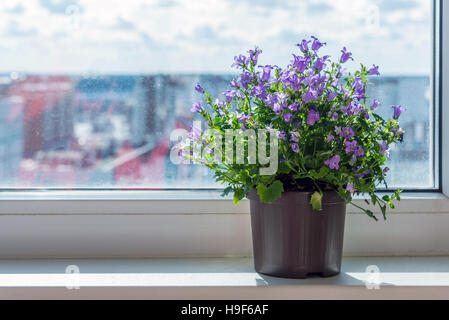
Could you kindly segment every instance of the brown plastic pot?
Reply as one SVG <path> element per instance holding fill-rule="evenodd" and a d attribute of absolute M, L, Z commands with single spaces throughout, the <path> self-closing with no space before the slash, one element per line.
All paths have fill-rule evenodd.
<path fill-rule="evenodd" d="M 326 277 L 335 275 L 340 272 L 343 242 L 346 205 L 336 192 L 323 192 L 322 205 L 323 211 L 314 211 L 310 204 L 311 192 L 284 192 L 281 198 L 271 203 L 261 202 L 255 190 L 246 195 L 250 202 L 251 220 L 255 269 L 260 273 L 278 277 L 295 278 L 304 278 L 311 274 L 316 274 Z"/>

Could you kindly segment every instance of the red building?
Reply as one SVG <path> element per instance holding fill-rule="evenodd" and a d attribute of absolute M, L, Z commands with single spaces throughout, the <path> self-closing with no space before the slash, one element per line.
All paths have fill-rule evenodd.
<path fill-rule="evenodd" d="M 33 158 L 38 151 L 47 151 L 65 148 L 73 136 L 73 94 L 74 86 L 70 78 L 63 76 L 28 76 L 24 80 L 20 80 L 10 86 L 8 95 L 13 96 L 20 101 L 11 112 L 12 116 L 22 114 L 23 124 L 24 158 Z"/>

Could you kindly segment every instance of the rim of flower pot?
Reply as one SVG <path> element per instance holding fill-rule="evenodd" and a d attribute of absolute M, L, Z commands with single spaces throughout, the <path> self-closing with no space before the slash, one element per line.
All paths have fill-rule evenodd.
<path fill-rule="evenodd" d="M 281 198 L 276 200 L 271 203 L 264 203 L 267 204 L 278 204 L 286 200 L 296 200 L 302 202 L 306 201 L 308 203 L 312 194 L 315 193 L 312 191 L 287 191 L 283 192 Z M 338 204 L 344 202 L 344 199 L 341 198 L 336 191 L 323 191 L 322 204 Z M 253 201 L 257 201 L 262 202 L 259 197 L 257 193 L 256 189 L 252 189 L 251 191 L 246 194 L 246 198 Z"/>

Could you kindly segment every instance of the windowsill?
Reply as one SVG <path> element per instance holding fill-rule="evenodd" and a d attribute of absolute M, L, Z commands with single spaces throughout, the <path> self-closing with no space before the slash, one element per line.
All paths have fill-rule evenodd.
<path fill-rule="evenodd" d="M 219 198 L 219 191 L 100 191 L 78 191 L 65 193 L 52 191 L 21 194 L 2 193 L 0 203 L 0 259 L 67 258 L 81 258 L 190 257 L 243 257 L 252 255 L 249 201 L 244 200 L 236 206 L 230 198 Z M 409 193 L 404 195 L 394 210 L 388 210 L 386 222 L 378 210 L 373 210 L 381 221 L 375 222 L 352 205 L 347 206 L 344 249 L 345 256 L 380 256 L 449 255 L 449 234 L 446 229 L 449 224 L 449 199 L 438 193 Z M 367 206 L 363 200 L 357 200 L 359 206 Z"/>
<path fill-rule="evenodd" d="M 40 214 L 44 215 L 51 214 L 102 214 L 216 214 L 249 213 L 249 201 L 245 199 L 235 206 L 231 196 L 221 197 L 221 190 L 174 190 L 170 191 L 160 190 L 143 191 L 139 190 L 123 190 L 105 191 L 77 190 L 75 191 L 36 191 L 14 192 L 2 192 L 0 200 L 0 215 L 27 214 Z M 449 213 L 449 198 L 439 192 L 404 192 L 394 211 L 396 213 L 420 213 L 424 212 Z M 348 205 L 347 213 L 361 213 L 358 209 Z M 366 206 L 362 197 L 357 197 L 356 204 Z M 379 213 L 378 207 L 373 211 Z"/>
<path fill-rule="evenodd" d="M 133 298 L 210 299 L 296 299 L 319 298 L 358 299 L 445 298 L 449 297 L 449 257 L 352 257 L 343 259 L 341 274 L 331 278 L 286 279 L 267 276 L 256 273 L 253 268 L 252 259 L 244 258 L 194 259 L 77 260 L 0 260 L 0 299 L 17 298 L 77 298 Z M 379 268 L 379 289 L 367 289 L 365 282 L 369 274 L 365 273 L 366 267 L 374 265 Z M 68 275 L 64 272 L 69 265 L 79 266 L 80 275 Z M 69 290 L 68 286 L 81 288 Z"/>

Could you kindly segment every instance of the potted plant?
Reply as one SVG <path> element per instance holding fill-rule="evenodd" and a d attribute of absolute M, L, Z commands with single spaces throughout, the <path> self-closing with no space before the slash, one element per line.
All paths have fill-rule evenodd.
<path fill-rule="evenodd" d="M 384 219 L 387 207 L 394 208 L 393 200 L 400 200 L 400 190 L 381 198 L 375 191 L 379 183 L 387 186 L 385 178 L 388 168 L 384 166 L 391 144 L 402 141 L 404 132 L 399 125 L 398 119 L 405 108 L 392 105 L 392 119 L 385 120 L 375 112 L 380 103 L 375 99 L 369 101 L 365 90 L 371 76 L 379 76 L 378 65 L 367 69 L 363 64 L 358 71 L 346 73 L 342 66 L 353 57 L 350 51 L 343 47 L 338 61 L 332 61 L 328 55 L 319 56 L 319 49 L 326 44 L 313 37 L 298 44 L 299 49 L 285 69 L 272 65 L 258 65 L 258 58 L 262 51 L 256 47 L 245 55 L 235 56 L 233 66 L 241 71 L 240 76 L 232 80 L 222 100 L 215 99 L 199 84 L 194 88 L 205 97 L 194 105 L 191 111 L 199 114 L 209 128 L 205 132 L 198 126 L 193 126 L 188 137 L 178 149 L 183 160 L 198 162 L 214 170 L 216 180 L 226 184 L 224 195 L 233 192 L 235 204 L 246 196 L 250 202 L 255 268 L 260 273 L 284 277 L 302 278 L 314 272 L 327 277 L 340 272 L 346 204 L 352 204 L 377 221 L 377 216 L 370 210 L 353 203 L 353 195 L 363 194 L 368 196 L 366 203 L 379 206 Z"/>

